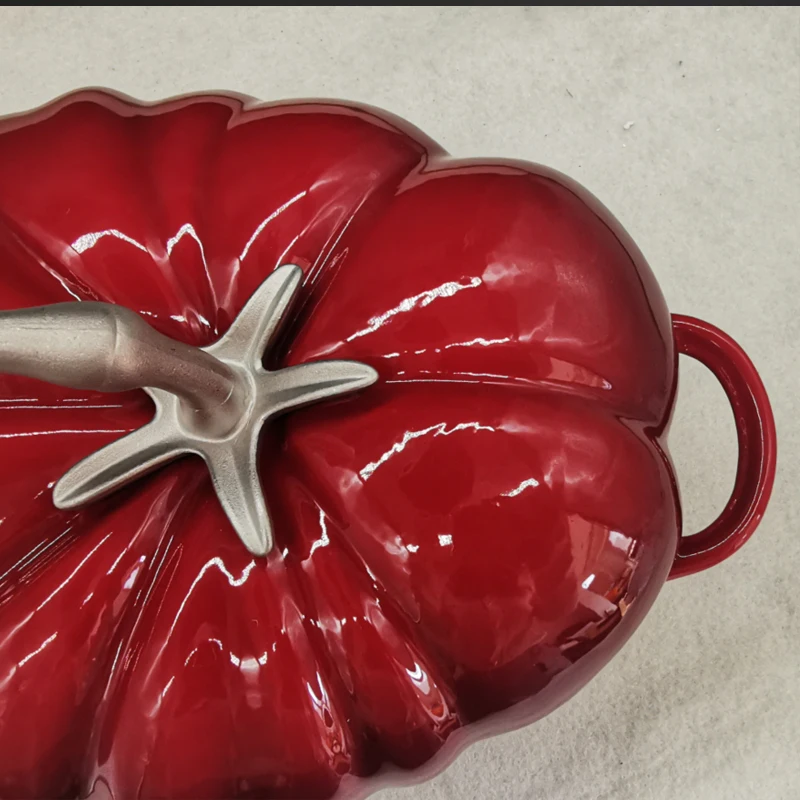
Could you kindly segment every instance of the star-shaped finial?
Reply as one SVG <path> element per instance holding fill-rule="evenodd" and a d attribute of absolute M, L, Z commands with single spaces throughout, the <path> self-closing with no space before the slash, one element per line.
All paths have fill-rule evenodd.
<path fill-rule="evenodd" d="M 155 402 L 156 412 L 153 421 L 85 458 L 66 473 L 54 487 L 54 503 L 63 509 L 79 506 L 106 495 L 158 467 L 185 454 L 199 454 L 207 464 L 217 496 L 230 521 L 246 548 L 255 555 L 266 555 L 273 546 L 271 523 L 260 482 L 257 457 L 260 428 L 271 417 L 313 403 L 364 388 L 378 380 L 375 369 L 359 362 L 338 360 L 320 361 L 273 371 L 263 369 L 263 352 L 273 338 L 301 282 L 302 270 L 294 265 L 284 265 L 273 272 L 254 293 L 222 339 L 201 350 L 226 365 L 235 377 L 231 396 L 219 403 L 207 405 L 202 413 L 187 408 L 186 400 L 163 388 L 143 387 Z"/>

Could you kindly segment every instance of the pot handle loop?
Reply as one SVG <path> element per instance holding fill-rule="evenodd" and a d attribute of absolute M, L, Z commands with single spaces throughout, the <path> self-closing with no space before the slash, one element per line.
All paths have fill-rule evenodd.
<path fill-rule="evenodd" d="M 670 579 L 704 570 L 728 558 L 748 540 L 762 519 L 773 485 L 776 466 L 776 431 L 771 407 L 763 384 L 753 364 L 743 350 L 731 337 L 707 322 L 683 315 L 672 315 L 672 322 L 677 351 L 698 360 L 708 368 L 720 382 L 731 404 L 734 415 L 738 442 L 738 463 L 734 486 L 730 499 L 717 519 L 696 535 L 680 537 L 675 560 L 669 574 Z"/>

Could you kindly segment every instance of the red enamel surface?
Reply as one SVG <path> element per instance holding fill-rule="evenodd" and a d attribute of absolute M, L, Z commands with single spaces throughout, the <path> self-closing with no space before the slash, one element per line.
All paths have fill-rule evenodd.
<path fill-rule="evenodd" d="M 198 345 L 214 341 L 271 269 L 299 263 L 307 277 L 274 365 L 353 357 L 377 368 L 380 382 L 361 395 L 294 413 L 271 427 L 262 438 L 262 480 L 276 528 L 276 547 L 266 560 L 253 560 L 229 527 L 201 463 L 187 459 L 79 512 L 54 509 L 49 490 L 69 465 L 147 420 L 150 409 L 144 394 L 91 395 L 0 375 L 0 797 L 324 798 L 360 796 L 407 770 L 430 775 L 474 737 L 534 721 L 574 694 L 618 651 L 650 606 L 673 565 L 679 540 L 680 506 L 664 440 L 675 395 L 677 362 L 670 317 L 650 269 L 629 237 L 594 197 L 562 176 L 529 163 L 454 161 L 420 132 L 382 112 L 339 103 L 308 102 L 246 108 L 239 99 L 199 96 L 148 107 L 101 92 L 83 92 L 0 125 L 0 309 L 92 298 L 128 305 L 164 333 Z M 772 477 L 750 470 L 741 484 L 759 488 L 759 519 Z M 739 545 L 755 525 L 739 518 Z"/>

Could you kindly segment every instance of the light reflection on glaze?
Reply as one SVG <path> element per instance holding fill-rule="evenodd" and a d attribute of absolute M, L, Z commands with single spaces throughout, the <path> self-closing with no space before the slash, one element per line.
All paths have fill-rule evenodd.
<path fill-rule="evenodd" d="M 73 580 L 86 564 L 90 561 L 97 551 L 101 549 L 111 536 L 113 534 L 109 532 L 88 553 L 76 566 L 73 571 L 62 580 L 53 590 L 35 609 L 34 614 L 43 611 L 61 591 L 70 586 Z"/>
<path fill-rule="evenodd" d="M 611 529 L 609 532 L 609 542 L 612 546 L 629 553 L 634 543 L 632 539 L 626 536 L 622 533 Z"/>
<path fill-rule="evenodd" d="M 452 297 L 465 289 L 476 288 L 482 284 L 481 278 L 472 278 L 466 283 L 449 281 L 433 289 L 427 290 L 416 295 L 405 299 L 397 306 L 377 316 L 371 318 L 367 327 L 352 334 L 346 340 L 350 341 L 365 336 L 376 331 L 398 314 L 409 312 L 417 307 L 422 308 L 429 305 L 436 299 Z"/>
<path fill-rule="evenodd" d="M 324 511 L 320 508 L 319 513 L 320 538 L 313 542 L 308 556 L 312 556 L 316 549 L 322 547 L 326 547 L 330 544 L 330 540 L 328 534 Z"/>
<path fill-rule="evenodd" d="M 277 209 L 266 217 L 257 227 L 245 245 L 239 256 L 239 261 L 244 261 L 250 249 L 269 223 L 278 217 L 282 212 L 307 195 L 307 191 L 303 190 L 277 208 Z"/>
<path fill-rule="evenodd" d="M 167 256 L 171 256 L 176 245 L 187 235 L 197 243 L 204 263 L 206 262 L 205 249 L 201 240 L 195 230 L 193 225 L 187 222 L 182 225 L 173 237 L 167 240 L 166 245 Z"/>
<path fill-rule="evenodd" d="M 55 429 L 51 430 L 25 431 L 19 431 L 12 433 L 0 433 L 0 439 L 11 439 L 60 435 L 79 435 L 88 434 L 92 435 L 101 434 L 119 434 L 125 432 L 124 429 L 92 429 L 88 430 L 76 429 Z"/>
<path fill-rule="evenodd" d="M 487 347 L 500 344 L 505 344 L 511 341 L 511 337 L 504 337 L 496 339 L 486 339 L 482 337 L 476 337 L 476 338 L 463 342 L 456 342 L 445 345 L 443 349 L 447 350 L 457 347 L 470 347 L 477 345 L 484 347 Z M 435 349 L 438 353 L 438 348 Z"/>
<path fill-rule="evenodd" d="M 183 599 L 174 619 L 172 626 L 173 632 L 178 624 L 183 613 L 190 602 L 193 594 L 205 575 L 212 567 L 216 567 L 220 573 L 224 575 L 231 587 L 238 587 L 244 585 L 250 573 L 256 565 L 254 558 L 247 564 L 237 579 L 227 568 L 221 558 L 215 556 L 205 563 L 196 576 Z"/>
<path fill-rule="evenodd" d="M 435 436 L 448 436 L 458 431 L 471 430 L 478 431 L 482 430 L 495 431 L 491 426 L 484 426 L 477 422 L 459 423 L 448 430 L 447 423 L 442 422 L 424 429 L 415 431 L 407 431 L 400 442 L 396 443 L 377 460 L 366 465 L 359 473 L 363 480 L 367 480 L 383 464 L 394 455 L 403 451 L 410 442 L 425 436 L 431 433 Z"/>
<path fill-rule="evenodd" d="M 99 241 L 108 236 L 112 236 L 119 240 L 132 245 L 145 253 L 149 252 L 146 247 L 131 237 L 116 229 L 108 229 L 101 231 L 93 232 L 82 235 L 72 242 L 71 247 L 76 253 L 82 253 L 94 247 Z"/>
<path fill-rule="evenodd" d="M 252 570 L 256 565 L 255 559 L 251 559 L 243 569 L 239 577 L 235 577 L 227 568 L 223 561 L 218 557 L 214 557 L 207 562 L 203 567 L 195 580 L 195 583 L 199 582 L 203 577 L 206 571 L 215 566 L 226 578 L 230 586 L 237 587 L 244 584 Z"/>
<path fill-rule="evenodd" d="M 517 487 L 507 492 L 502 492 L 503 496 L 511 497 L 515 497 L 527 489 L 539 486 L 539 481 L 534 478 L 527 478 L 520 483 Z"/>
<path fill-rule="evenodd" d="M 38 648 L 27 655 L 18 663 L 18 667 L 21 668 L 31 659 L 43 651 L 47 645 L 54 641 L 58 635 L 58 631 L 47 638 Z"/>

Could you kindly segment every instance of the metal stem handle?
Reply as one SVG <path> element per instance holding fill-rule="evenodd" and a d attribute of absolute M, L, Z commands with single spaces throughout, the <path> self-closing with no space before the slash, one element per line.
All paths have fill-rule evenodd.
<path fill-rule="evenodd" d="M 274 339 L 302 283 L 303 273 L 297 265 L 283 265 L 269 274 L 219 340 L 202 350 L 170 339 L 153 330 L 139 315 L 122 307 L 101 303 L 78 302 L 0 313 L 0 372 L 19 374 L 70 387 L 114 392 L 143 387 L 155 402 L 155 416 L 149 423 L 84 458 L 63 475 L 52 491 L 57 508 L 74 508 L 110 493 L 183 455 L 196 454 L 204 459 L 220 503 L 247 550 L 264 557 L 273 548 L 273 533 L 259 474 L 259 437 L 263 424 L 282 413 L 364 389 L 377 381 L 378 373 L 369 365 L 347 360 L 314 361 L 269 371 L 263 367 L 264 353 Z"/>
<path fill-rule="evenodd" d="M 208 418 L 219 419 L 221 410 L 235 402 L 237 379 L 232 369 L 220 360 L 198 348 L 173 340 L 159 333 L 134 312 L 121 306 L 97 302 L 70 302 L 0 313 L 0 372 L 22 375 L 72 388 L 116 392 L 147 387 L 162 389 L 181 397 L 188 409 Z M 234 408 L 230 418 L 237 416 Z"/>

